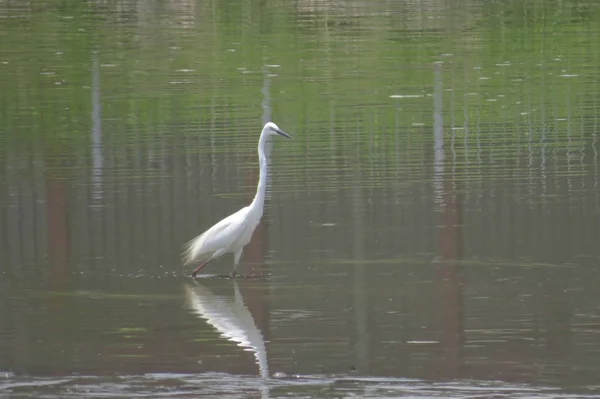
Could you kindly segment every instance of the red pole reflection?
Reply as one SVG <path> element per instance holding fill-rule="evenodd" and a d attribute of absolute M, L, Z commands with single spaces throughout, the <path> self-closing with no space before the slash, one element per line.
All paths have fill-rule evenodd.
<path fill-rule="evenodd" d="M 62 293 L 68 288 L 70 276 L 69 266 L 70 240 L 68 221 L 68 187 L 67 180 L 63 174 L 60 158 L 53 155 L 52 151 L 46 154 L 46 172 L 45 176 L 46 184 L 47 252 L 50 271 L 48 278 L 49 287 L 51 291 Z M 48 300 L 49 318 L 54 321 L 47 326 L 52 330 L 47 333 L 54 337 L 69 337 L 67 329 L 69 324 L 66 321 L 70 315 L 68 295 L 51 295 Z M 54 371 L 59 374 L 65 371 L 63 368 L 70 363 L 65 359 L 56 358 L 52 360 L 55 364 Z M 71 352 L 69 348 L 65 348 L 62 356 L 68 357 Z"/>
<path fill-rule="evenodd" d="M 441 373 L 444 378 L 457 378 L 460 373 L 460 351 L 462 343 L 463 327 L 462 323 L 463 319 L 462 298 L 463 280 L 460 266 L 454 262 L 460 260 L 463 254 L 461 199 L 459 194 L 454 194 L 453 183 L 449 178 L 445 178 L 443 184 L 443 209 L 438 239 L 438 243 L 443 261 L 443 265 L 439 267 L 438 274 L 440 281 L 440 287 L 442 307 L 442 340 L 441 345 L 444 351 L 441 364 Z"/>
<path fill-rule="evenodd" d="M 62 174 L 62 170 L 60 166 L 60 161 L 48 153 L 46 160 L 46 194 L 47 238 L 48 246 L 47 250 L 50 269 L 50 282 L 53 289 L 62 289 L 66 287 L 68 282 L 69 276 L 68 263 L 70 248 L 69 230 L 68 221 L 68 186 L 66 178 Z"/>
<path fill-rule="evenodd" d="M 244 274 L 257 274 L 263 276 L 267 276 L 269 269 L 265 259 L 268 249 L 268 227 L 269 227 L 265 213 L 255 230 L 249 244 L 245 247 L 243 257 L 244 263 L 242 266 L 245 270 Z M 268 340 L 269 311 L 267 301 L 267 290 L 261 289 L 254 289 L 247 292 L 240 288 L 245 300 L 247 306 L 254 318 L 256 325 L 262 332 L 265 340 Z M 248 168 L 246 179 L 246 187 L 248 187 L 245 194 L 245 198 L 248 203 L 254 198 L 255 192 L 253 188 L 257 184 L 259 177 L 258 168 Z M 256 161 L 256 154 L 251 158 Z"/>

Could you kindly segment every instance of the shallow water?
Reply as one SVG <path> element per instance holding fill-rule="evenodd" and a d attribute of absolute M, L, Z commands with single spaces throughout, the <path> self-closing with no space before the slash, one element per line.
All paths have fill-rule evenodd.
<path fill-rule="evenodd" d="M 384 378 L 362 378 L 327 376 L 296 376 L 265 380 L 247 376 L 243 377 L 216 373 L 194 374 L 169 374 L 125 375 L 111 378 L 93 377 L 41 378 L 18 378 L 5 385 L 5 389 L 11 391 L 11 397 L 17 398 L 32 393 L 41 398 L 100 397 L 157 397 L 182 398 L 204 396 L 230 398 L 282 398 L 286 397 L 305 398 L 350 397 L 374 398 L 389 397 L 451 398 L 591 398 L 599 396 L 582 389 L 575 393 L 566 393 L 559 389 L 544 387 L 531 387 L 526 385 L 489 382 L 466 381 L 462 382 L 426 382 L 408 379 Z"/>
<path fill-rule="evenodd" d="M 596 1 L 456 2 L 351 2 L 91 2 L 57 6 L 41 2 L 0 2 L 0 99 L 0 376 L 0 397 L 146 396 L 295 397 L 572 397 L 599 395 L 600 341 L 600 200 L 598 150 L 600 87 L 600 6 Z M 182 244 L 253 199 L 257 178 L 256 143 L 263 121 L 272 120 L 293 136 L 293 140 L 274 139 L 267 203 L 263 220 L 246 248 L 238 271 L 248 278 L 232 279 L 217 277 L 231 271 L 231 256 L 214 261 L 194 283 L 179 260 Z"/>

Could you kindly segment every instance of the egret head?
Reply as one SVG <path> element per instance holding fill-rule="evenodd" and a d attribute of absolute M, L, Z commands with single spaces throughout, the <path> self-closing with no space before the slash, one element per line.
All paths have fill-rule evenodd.
<path fill-rule="evenodd" d="M 291 136 L 290 136 L 278 127 L 275 123 L 271 122 L 267 122 L 269 123 L 266 123 L 263 129 L 262 134 L 266 135 L 268 136 L 277 134 L 287 138 L 291 139 Z"/>

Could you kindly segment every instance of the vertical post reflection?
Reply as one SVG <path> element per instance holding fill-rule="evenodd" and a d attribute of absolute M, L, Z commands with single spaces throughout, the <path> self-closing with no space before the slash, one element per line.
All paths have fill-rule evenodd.
<path fill-rule="evenodd" d="M 547 149 L 548 141 L 547 137 L 548 133 L 548 127 L 546 121 L 546 98 L 545 91 L 546 85 L 544 81 L 545 79 L 545 74 L 541 75 L 542 82 L 541 86 L 542 100 L 540 103 L 541 113 L 541 142 L 542 144 L 540 154 L 540 168 L 541 180 L 540 178 L 541 186 L 542 208 L 545 208 L 547 200 L 546 201 L 547 185 Z M 530 132 L 534 130 L 534 126 L 530 126 Z M 533 168 L 530 168 L 529 173 L 533 173 Z M 532 110 L 527 110 L 530 115 Z M 529 119 L 530 123 L 531 119 Z"/>
<path fill-rule="evenodd" d="M 268 266 L 265 260 L 266 254 L 268 250 L 267 243 L 268 245 L 268 209 L 265 209 L 265 214 L 254 231 L 251 241 L 244 249 L 245 257 L 247 263 L 252 265 L 252 272 L 264 275 L 268 274 Z M 268 291 L 264 290 L 253 290 L 243 293 L 250 312 L 253 316 L 258 327 L 263 333 L 265 340 L 269 340 L 269 310 L 267 302 Z M 262 103 L 263 113 L 262 118 L 263 124 L 271 120 L 270 87 L 270 74 L 269 67 L 265 64 L 263 85 L 261 92 L 263 96 Z M 251 201 L 255 194 L 254 188 L 258 180 L 259 169 L 255 167 L 253 168 L 248 168 L 247 187 L 246 199 Z M 266 198 L 270 198 L 270 177 L 268 173 Z M 267 151 L 271 150 L 267 145 Z"/>
<path fill-rule="evenodd" d="M 60 155 L 55 155 L 53 150 L 49 150 L 46 154 L 45 164 L 46 170 L 46 190 L 48 257 L 50 265 L 50 278 L 54 288 L 64 287 L 68 278 L 69 272 L 67 269 L 68 265 L 70 242 L 68 219 L 68 196 L 67 191 L 68 187 L 67 180 L 60 171 L 65 170 L 60 167 Z"/>
<path fill-rule="evenodd" d="M 103 165 L 102 148 L 101 114 L 100 83 L 100 77 L 98 55 L 95 50 L 92 54 L 92 113 L 92 157 L 93 161 L 92 172 L 92 182 L 93 192 L 92 196 L 93 200 L 98 200 L 102 198 L 103 189 L 102 186 L 102 169 Z"/>
<path fill-rule="evenodd" d="M 68 287 L 71 274 L 69 268 L 70 240 L 68 217 L 68 180 L 63 174 L 65 168 L 61 167 L 63 150 L 53 149 L 51 144 L 51 148 L 46 150 L 45 161 L 47 236 L 47 250 L 50 271 L 48 277 L 49 290 L 56 292 L 64 292 Z M 56 295 L 49 298 L 47 302 L 48 312 L 48 319 L 53 321 L 45 333 L 52 337 L 64 337 L 69 335 L 67 329 L 69 325 L 66 321 L 69 316 L 69 300 L 67 295 Z M 65 365 L 65 357 L 69 355 L 70 347 L 64 347 L 60 357 L 52 359 L 57 370 Z"/>
<path fill-rule="evenodd" d="M 443 185 L 442 181 L 444 173 L 444 156 L 443 115 L 443 94 L 442 63 L 438 62 L 434 64 L 434 201 L 437 203 L 441 203 L 443 192 Z"/>
<path fill-rule="evenodd" d="M 267 221 L 268 217 L 268 208 L 266 208 L 263 217 L 254 231 L 251 241 L 244 249 L 244 256 L 247 261 L 252 264 L 252 271 L 257 273 L 264 274 L 268 272 L 268 267 L 265 262 L 265 257 L 267 250 L 266 244 L 267 244 L 268 225 Z M 263 114 L 262 119 L 265 124 L 271 117 L 270 92 L 270 78 L 268 68 L 265 64 L 263 86 L 261 90 L 263 97 L 262 102 Z M 247 168 L 247 174 L 246 183 L 247 191 L 245 196 L 247 201 L 251 201 L 255 194 L 254 188 L 257 184 L 259 171 L 255 148 L 253 146 L 253 157 L 256 167 L 251 168 Z M 267 193 L 265 197 L 268 200 L 270 189 L 270 181 L 267 179 Z"/>
<path fill-rule="evenodd" d="M 261 105 L 263 110 L 262 121 L 263 125 L 272 120 L 272 116 L 270 96 L 271 72 L 270 74 L 269 66 L 265 64 L 263 68 L 263 86 L 261 89 L 262 98 Z M 267 189 L 265 195 L 265 199 L 268 200 L 271 198 L 271 173 L 267 173 Z M 265 151 L 268 159 L 269 159 L 273 148 L 273 144 L 271 140 L 267 140 L 265 147 Z M 270 170 L 270 164 L 269 167 Z"/>
<path fill-rule="evenodd" d="M 598 116 L 596 101 L 596 97 L 594 97 L 593 103 L 594 115 L 594 119 L 592 139 L 593 159 L 594 170 L 593 174 L 594 186 L 594 206 L 595 204 L 594 211 L 598 212 L 599 203 L 598 205 L 599 194 L 598 194 L 600 190 L 598 190 L 599 184 L 599 180 L 598 173 L 599 169 L 598 156 L 597 141 L 598 123 Z"/>
<path fill-rule="evenodd" d="M 453 378 L 458 376 L 460 363 L 460 349 L 462 341 L 462 278 L 460 266 L 452 262 L 462 258 L 462 223 L 460 209 L 461 205 L 460 198 L 455 192 L 455 187 L 452 175 L 444 173 L 443 104 L 443 76 L 441 63 L 436 63 L 434 73 L 434 140 L 435 162 L 434 192 L 441 214 L 441 225 L 438 238 L 438 244 L 443 262 L 438 270 L 438 274 L 442 306 L 442 316 L 441 325 L 442 335 L 441 344 L 444 352 L 442 358 L 440 371 L 444 378 Z"/>
<path fill-rule="evenodd" d="M 354 312 L 356 335 L 355 351 L 356 355 L 356 368 L 362 374 L 368 374 L 369 368 L 369 336 L 367 327 L 368 323 L 367 316 L 368 302 L 364 259 L 365 259 L 365 225 L 364 221 L 365 211 L 365 204 L 363 196 L 363 188 L 358 184 L 353 184 L 352 194 L 353 202 L 352 208 L 353 212 L 354 228 L 354 271 L 353 292 Z M 359 155 L 360 147 L 357 143 L 357 154 L 356 159 L 360 162 L 361 158 Z M 356 174 L 360 174 L 361 166 L 357 164 Z M 354 180 L 356 183 L 362 181 L 359 175 Z"/>

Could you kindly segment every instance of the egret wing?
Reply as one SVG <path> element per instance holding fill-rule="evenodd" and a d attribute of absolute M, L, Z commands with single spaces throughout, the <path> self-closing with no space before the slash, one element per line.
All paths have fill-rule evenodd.
<path fill-rule="evenodd" d="M 187 243 L 183 256 L 186 264 L 191 262 L 208 258 L 218 250 L 226 248 L 230 245 L 235 242 L 239 234 L 244 231 L 244 224 L 246 209 L 245 207 L 239 211 L 227 217 L 219 222 L 197 237 Z"/>

